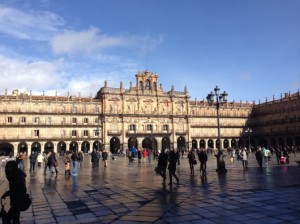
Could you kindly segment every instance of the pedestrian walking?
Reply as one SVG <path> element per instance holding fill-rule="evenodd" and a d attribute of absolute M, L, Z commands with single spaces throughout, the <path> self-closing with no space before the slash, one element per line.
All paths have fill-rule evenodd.
<path fill-rule="evenodd" d="M 98 167 L 97 166 L 97 159 L 98 161 L 97 156 L 96 149 L 93 149 L 92 153 L 91 154 L 91 158 L 92 168 Z"/>
<path fill-rule="evenodd" d="M 263 159 L 263 155 L 261 150 L 261 146 L 260 148 L 259 146 L 255 154 L 256 158 L 257 161 L 260 168 L 262 168 Z"/>
<path fill-rule="evenodd" d="M 179 179 L 176 174 L 175 171 L 176 173 L 176 165 L 178 160 L 176 152 L 172 149 L 169 154 L 168 160 L 169 164 L 168 166 L 170 182 L 169 185 L 172 186 L 172 177 L 174 176 L 177 182 L 177 186 L 179 183 Z"/>
<path fill-rule="evenodd" d="M 75 150 L 72 154 L 71 158 L 73 163 L 73 166 L 71 174 L 73 176 L 77 176 L 78 174 L 77 175 L 78 162 L 78 158 L 79 160 L 78 155 L 78 154 Z"/>
<path fill-rule="evenodd" d="M 42 154 L 40 152 L 37 157 L 37 161 L 38 167 L 41 167 L 41 165 L 44 159 Z"/>
<path fill-rule="evenodd" d="M 67 152 L 64 158 L 65 168 L 65 176 L 70 176 L 71 174 L 70 170 L 71 168 L 71 163 L 70 152 Z"/>
<path fill-rule="evenodd" d="M 82 167 L 82 163 L 84 159 L 84 155 L 82 151 L 81 150 L 78 154 L 78 167 Z"/>
<path fill-rule="evenodd" d="M 200 149 L 200 150 L 198 154 L 198 158 L 200 163 L 200 174 L 205 175 L 206 175 L 206 165 L 208 158 L 207 154 L 205 149 Z"/>
<path fill-rule="evenodd" d="M 32 151 L 29 157 L 30 164 L 30 168 L 29 171 L 33 171 L 34 172 L 35 171 L 35 167 L 37 159 L 37 153 L 34 151 Z"/>
<path fill-rule="evenodd" d="M 138 159 L 138 163 L 141 163 L 142 156 L 142 152 L 141 149 L 138 149 L 137 151 Z"/>
<path fill-rule="evenodd" d="M 247 169 L 248 165 L 248 153 L 246 148 L 244 148 L 243 150 L 242 148 L 241 157 L 242 157 L 243 169 Z"/>
<path fill-rule="evenodd" d="M 188 158 L 189 162 L 190 170 L 191 175 L 194 175 L 194 165 L 197 164 L 196 157 L 195 159 L 195 154 L 193 150 L 191 150 L 188 154 Z"/>
<path fill-rule="evenodd" d="M 108 155 L 107 151 L 104 149 L 102 153 L 102 159 L 104 163 L 104 167 L 106 168 L 107 167 L 107 163 Z"/>
<path fill-rule="evenodd" d="M 56 175 L 58 174 L 58 170 L 57 169 L 58 163 L 56 158 L 56 154 L 53 152 L 49 152 L 48 160 L 48 164 L 50 175 L 51 177 L 54 172 L 56 173 Z"/>
<path fill-rule="evenodd" d="M 162 184 L 165 185 L 166 179 L 166 170 L 168 163 L 168 153 L 167 155 L 168 151 L 164 149 L 163 149 L 161 153 L 158 156 L 158 163 L 156 169 L 156 173 L 157 173 L 162 176 L 163 180 Z"/>

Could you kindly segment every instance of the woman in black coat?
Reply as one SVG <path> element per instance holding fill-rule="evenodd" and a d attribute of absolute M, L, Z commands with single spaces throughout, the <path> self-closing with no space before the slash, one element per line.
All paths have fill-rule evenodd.
<path fill-rule="evenodd" d="M 172 149 L 169 154 L 169 158 L 168 159 L 169 163 L 168 167 L 169 173 L 170 181 L 169 185 L 172 186 L 172 176 L 174 176 L 177 182 L 178 185 L 179 183 L 179 179 L 175 173 L 176 172 L 176 168 L 177 158 L 178 160 L 177 155 L 173 149 Z"/>

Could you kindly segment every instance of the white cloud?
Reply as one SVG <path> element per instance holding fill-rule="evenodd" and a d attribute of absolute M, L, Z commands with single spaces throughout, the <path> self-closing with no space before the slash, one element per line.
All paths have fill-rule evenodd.
<path fill-rule="evenodd" d="M 51 12 L 46 11 L 38 12 L 26 12 L 21 10 L 0 5 L 0 33 L 20 39 L 35 40 L 42 41 L 46 41 L 57 32 L 61 26 L 65 23 L 63 19 L 57 15 Z"/>
<path fill-rule="evenodd" d="M 114 36 L 110 36 L 106 34 L 102 34 L 99 29 L 93 27 L 82 31 L 66 30 L 61 34 L 56 35 L 50 42 L 53 54 L 63 54 L 70 55 L 85 54 L 87 55 L 102 51 L 102 50 L 120 47 L 125 47 L 129 48 L 136 49 L 143 54 L 146 52 L 152 51 L 157 45 L 161 44 L 165 40 L 162 36 L 157 38 L 153 38 L 148 36 L 120 35 Z"/>
<path fill-rule="evenodd" d="M 125 38 L 116 36 L 116 37 L 105 35 L 101 35 L 97 28 L 92 27 L 82 31 L 78 31 L 66 30 L 61 34 L 57 35 L 52 39 L 51 44 L 52 50 L 54 54 L 66 54 L 71 55 L 85 53 L 83 54 L 88 54 L 96 52 L 108 48 L 128 45 L 128 40 Z"/>
<path fill-rule="evenodd" d="M 15 89 L 18 89 L 22 92 L 33 90 L 37 91 L 50 88 L 56 86 L 59 82 L 59 76 L 57 73 L 58 66 L 57 64 L 45 61 L 27 61 L 25 60 L 8 58 L 0 54 L 0 89 L 6 89 L 10 92 Z"/>

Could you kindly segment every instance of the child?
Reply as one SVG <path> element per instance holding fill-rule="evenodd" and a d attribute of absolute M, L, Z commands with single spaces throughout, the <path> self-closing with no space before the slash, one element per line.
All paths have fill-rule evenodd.
<path fill-rule="evenodd" d="M 71 172 L 70 171 L 70 167 L 71 159 L 69 155 L 69 153 L 66 153 L 64 160 L 65 166 L 65 176 L 70 176 Z"/>

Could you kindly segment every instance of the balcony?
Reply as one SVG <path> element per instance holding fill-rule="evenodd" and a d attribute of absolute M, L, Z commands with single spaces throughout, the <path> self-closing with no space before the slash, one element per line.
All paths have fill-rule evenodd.
<path fill-rule="evenodd" d="M 119 130 L 108 130 L 107 132 L 108 136 L 121 136 L 122 132 Z"/>

